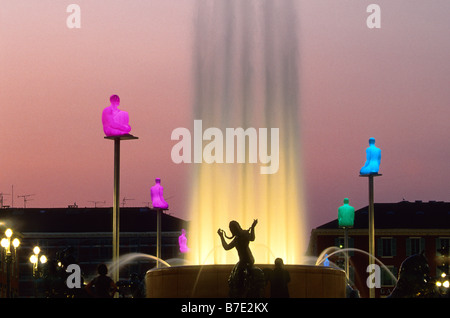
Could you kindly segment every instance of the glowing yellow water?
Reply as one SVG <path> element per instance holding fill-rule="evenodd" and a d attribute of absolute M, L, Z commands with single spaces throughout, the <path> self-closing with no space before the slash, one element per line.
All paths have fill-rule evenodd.
<path fill-rule="evenodd" d="M 257 263 L 272 263 L 276 257 L 281 257 L 286 264 L 300 264 L 306 249 L 307 237 L 305 222 L 301 162 L 299 130 L 299 78 L 297 9 L 295 1 L 264 1 L 252 0 L 240 1 L 219 0 L 198 2 L 194 31 L 193 60 L 193 120 L 202 120 L 204 129 L 209 127 L 228 128 L 279 128 L 279 169 L 276 174 L 260 175 L 260 164 L 223 163 L 219 164 L 194 164 L 191 180 L 190 226 L 187 235 L 190 251 L 188 257 L 193 264 L 234 263 L 238 260 L 236 251 L 226 251 L 222 248 L 217 231 L 221 227 L 230 235 L 228 225 L 231 220 L 237 220 L 243 228 L 249 228 L 255 218 L 259 221 L 255 229 L 256 239 L 249 245 Z"/>
<path fill-rule="evenodd" d="M 198 183 L 193 188 L 190 219 L 191 223 L 188 233 L 188 240 L 190 251 L 187 257 L 193 264 L 219 264 L 234 263 L 238 261 L 237 252 L 233 250 L 225 251 L 222 246 L 217 231 L 221 227 L 231 236 L 228 225 L 231 220 L 237 220 L 243 229 L 250 228 L 254 218 L 259 220 L 255 229 L 256 237 L 255 241 L 250 243 L 250 247 L 257 263 L 273 263 L 276 257 L 281 257 L 286 264 L 300 264 L 306 250 L 305 221 L 302 193 L 302 185 L 299 184 L 296 158 L 280 148 L 280 167 L 278 173 L 271 175 L 260 175 L 259 165 L 243 164 L 203 164 L 198 167 L 195 177 Z"/>

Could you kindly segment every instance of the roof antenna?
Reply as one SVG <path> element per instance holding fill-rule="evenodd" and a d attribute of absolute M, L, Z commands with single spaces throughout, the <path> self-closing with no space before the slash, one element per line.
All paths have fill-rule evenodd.
<path fill-rule="evenodd" d="M 26 208 L 26 202 L 33 200 L 34 199 L 28 199 L 28 197 L 35 195 L 33 194 L 28 194 L 24 195 L 19 195 L 16 197 L 22 197 L 24 201 L 24 208 Z"/>
<path fill-rule="evenodd" d="M 107 202 L 105 201 L 87 201 L 90 202 L 94 203 L 94 208 L 97 208 L 97 203 L 101 203 L 105 204 Z"/>
<path fill-rule="evenodd" d="M 126 201 L 133 200 L 135 199 L 131 199 L 124 197 L 122 201 L 122 207 L 125 207 Z"/>

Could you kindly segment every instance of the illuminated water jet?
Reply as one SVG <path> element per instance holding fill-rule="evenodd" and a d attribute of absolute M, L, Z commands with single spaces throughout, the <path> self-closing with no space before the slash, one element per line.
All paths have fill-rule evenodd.
<path fill-rule="evenodd" d="M 393 274 L 392 273 L 386 265 L 377 258 L 373 256 L 369 253 L 366 251 L 360 249 L 352 248 L 347 248 L 329 247 L 322 251 L 318 258 L 317 259 L 315 265 L 317 266 L 322 264 L 325 260 L 326 259 L 336 254 L 350 252 L 350 251 L 357 252 L 364 254 L 368 256 L 372 256 L 376 262 L 380 264 L 380 265 L 386 272 L 391 278 L 394 282 L 397 282 L 397 277 Z M 329 252 L 332 251 L 331 253 Z"/>
<path fill-rule="evenodd" d="M 202 264 L 205 259 L 214 264 L 236 263 L 237 257 L 213 248 L 220 243 L 215 230 L 228 224 L 230 220 L 237 220 L 245 227 L 249 227 L 246 223 L 257 218 L 260 222 L 255 243 L 259 243 L 269 248 L 254 253 L 256 263 L 273 263 L 274 257 L 280 257 L 288 264 L 300 264 L 306 248 L 305 220 L 302 189 L 299 126 L 299 88 L 296 8 L 292 1 L 250 1 L 219 0 L 210 2 L 201 1 L 198 10 L 194 49 L 194 120 L 202 120 L 204 127 L 215 127 L 223 131 L 234 127 L 251 128 L 279 128 L 279 170 L 273 174 L 260 174 L 259 164 L 251 164 L 250 160 L 231 164 L 211 163 L 191 164 L 194 170 L 191 184 L 190 225 L 189 231 L 190 259 L 194 264 Z M 249 152 L 248 145 L 243 144 L 239 150 Z M 213 249 L 213 260 L 206 255 Z"/>
<path fill-rule="evenodd" d="M 164 261 L 164 260 L 153 255 L 142 253 L 131 253 L 120 256 L 119 259 L 111 263 L 108 267 L 108 271 L 111 275 L 113 278 L 115 273 L 119 271 L 121 267 L 125 266 L 138 259 L 145 259 L 159 262 L 165 266 L 167 267 L 171 267 L 171 266 L 168 261 Z"/>
<path fill-rule="evenodd" d="M 299 114 L 296 9 L 292 0 L 275 1 L 239 0 L 199 1 L 194 48 L 194 123 L 201 120 L 202 125 L 214 129 L 205 140 L 203 134 L 195 134 L 193 168 L 191 181 L 190 224 L 187 234 L 190 250 L 186 255 L 192 265 L 177 266 L 148 271 L 146 275 L 146 295 L 151 298 L 170 297 L 228 297 L 230 273 L 238 259 L 237 253 L 227 253 L 223 248 L 216 229 L 227 227 L 231 220 L 236 220 L 246 229 L 255 218 L 259 222 L 255 232 L 256 238 L 251 246 L 256 266 L 264 270 L 272 269 L 275 258 L 282 258 L 291 278 L 288 288 L 290 297 L 346 297 L 346 279 L 344 271 L 328 267 L 302 264 L 308 238 L 305 229 L 305 222 L 299 134 Z M 245 158 L 232 160 L 215 150 L 223 149 L 223 144 L 214 148 L 212 143 L 223 141 L 221 132 L 236 131 L 237 126 L 246 131 L 278 132 L 277 138 L 258 138 L 258 140 L 279 140 L 276 150 L 268 142 L 266 155 L 278 163 L 277 173 L 263 174 L 252 150 L 250 136 L 238 147 L 235 142 L 233 154 L 245 153 Z M 191 153 L 179 152 L 192 149 L 183 140 L 174 147 L 176 163 L 191 160 Z M 184 136 L 192 136 L 185 130 L 178 130 L 174 139 Z M 226 156 L 233 152 L 226 148 Z"/>

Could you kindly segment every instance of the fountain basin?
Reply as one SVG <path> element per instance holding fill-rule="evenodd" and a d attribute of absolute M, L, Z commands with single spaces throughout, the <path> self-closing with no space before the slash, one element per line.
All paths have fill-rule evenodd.
<path fill-rule="evenodd" d="M 146 282 L 146 294 L 148 298 L 228 298 L 228 285 L 227 281 L 234 264 L 224 264 L 222 265 L 211 265 L 179 266 L 169 267 L 148 271 L 145 278 Z M 344 271 L 323 266 L 301 265 L 285 265 L 285 268 L 290 272 L 291 281 L 288 286 L 291 298 L 344 298 L 346 295 L 346 279 Z M 256 266 L 262 269 L 273 269 L 273 265 L 257 264 Z M 270 283 L 265 288 L 265 297 L 270 297 Z"/>

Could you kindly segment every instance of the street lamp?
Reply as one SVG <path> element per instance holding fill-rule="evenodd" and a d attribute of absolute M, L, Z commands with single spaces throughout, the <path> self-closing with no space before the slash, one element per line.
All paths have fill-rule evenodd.
<path fill-rule="evenodd" d="M 7 230 L 6 228 L 5 235 L 6 237 L 1 240 L 1 246 L 5 248 L 7 254 L 10 254 L 11 252 L 11 243 L 12 243 L 14 248 L 16 248 L 20 245 L 20 241 L 16 238 L 11 242 L 11 238 L 13 234 L 13 232 L 9 227 Z"/>
<path fill-rule="evenodd" d="M 33 250 L 33 252 L 34 254 L 30 256 L 30 261 L 33 265 L 33 277 L 35 277 L 36 278 L 38 274 L 38 264 L 40 260 L 41 264 L 45 264 L 47 261 L 47 259 L 45 255 L 41 255 L 41 256 L 39 259 L 40 249 L 38 246 L 35 246 Z"/>
<path fill-rule="evenodd" d="M 11 250 L 11 245 L 14 251 L 14 260 L 15 258 L 15 253 L 20 244 L 20 242 L 18 238 L 11 239 L 13 235 L 13 231 L 9 228 L 5 230 L 5 237 L 1 240 L 0 245 L 4 248 L 6 253 L 5 254 L 7 269 L 7 293 L 6 297 L 9 298 L 11 297 L 11 265 L 13 258 L 13 256 Z"/>
<path fill-rule="evenodd" d="M 436 285 L 438 288 L 440 292 L 440 293 L 444 295 L 448 293 L 448 290 L 450 286 L 450 283 L 445 272 L 443 272 L 440 276 L 440 278 L 436 281 Z"/>

